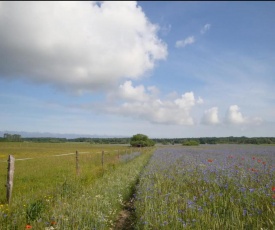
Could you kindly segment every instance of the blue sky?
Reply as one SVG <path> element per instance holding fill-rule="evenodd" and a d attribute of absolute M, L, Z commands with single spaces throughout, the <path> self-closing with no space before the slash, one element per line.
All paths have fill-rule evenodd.
<path fill-rule="evenodd" d="M 47 132 L 63 134 L 129 136 L 140 133 L 155 137 L 249 136 L 275 136 L 275 26 L 275 3 L 262 1 L 254 2 L 177 2 L 169 1 L 135 2 L 0 2 L 0 131 L 8 131 Z"/>

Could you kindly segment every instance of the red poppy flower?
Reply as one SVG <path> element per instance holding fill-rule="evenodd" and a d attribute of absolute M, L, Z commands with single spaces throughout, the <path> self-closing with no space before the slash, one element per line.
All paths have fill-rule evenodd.
<path fill-rule="evenodd" d="M 275 186 L 272 186 L 272 191 L 275 192 Z"/>
<path fill-rule="evenodd" d="M 253 168 L 249 169 L 253 172 L 257 172 L 259 171 Z"/>
<path fill-rule="evenodd" d="M 52 221 L 51 224 L 51 226 L 56 225 L 58 223 L 56 221 Z"/>
<path fill-rule="evenodd" d="M 27 224 L 25 228 L 27 229 L 31 229 L 33 227 L 31 225 Z"/>
<path fill-rule="evenodd" d="M 261 161 L 260 159 L 257 160 L 259 164 Z"/>
<path fill-rule="evenodd" d="M 212 159 L 208 159 L 208 162 L 213 162 L 213 160 Z"/>

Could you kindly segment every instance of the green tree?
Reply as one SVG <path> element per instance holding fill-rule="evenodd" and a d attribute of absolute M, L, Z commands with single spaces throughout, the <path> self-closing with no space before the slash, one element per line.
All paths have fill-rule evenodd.
<path fill-rule="evenodd" d="M 154 146 L 155 144 L 156 143 L 152 140 L 148 138 L 149 137 L 143 134 L 137 134 L 133 136 L 130 140 L 130 145 L 134 147 L 145 147 Z"/>
<path fill-rule="evenodd" d="M 198 146 L 200 143 L 198 141 L 194 140 L 185 140 L 182 144 L 182 145 L 187 146 Z"/>

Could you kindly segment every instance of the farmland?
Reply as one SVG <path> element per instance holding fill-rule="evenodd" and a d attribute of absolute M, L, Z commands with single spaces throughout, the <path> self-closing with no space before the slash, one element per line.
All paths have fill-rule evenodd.
<path fill-rule="evenodd" d="M 136 201 L 137 229 L 275 229 L 274 219 L 275 213 L 275 146 L 237 145 L 219 145 L 211 146 L 207 146 L 200 147 L 161 148 L 156 151 L 141 176 L 136 195 Z"/>
<path fill-rule="evenodd" d="M 92 145 L 88 143 L 23 143 L 0 143 L 0 181 L 2 185 L 6 183 L 6 161 L 9 154 L 13 154 L 16 158 L 14 187 L 11 205 L 5 204 L 5 186 L 0 186 L 0 229 L 23 229 L 31 226 L 34 229 L 115 229 L 117 220 L 120 213 L 125 207 L 126 202 L 133 198 L 131 222 L 132 229 L 274 229 L 275 201 L 275 146 L 253 145 L 231 145 L 167 146 L 140 150 L 121 145 Z M 79 153 L 79 176 L 76 172 L 76 149 Z M 102 150 L 104 150 L 104 164 L 102 168 Z"/>

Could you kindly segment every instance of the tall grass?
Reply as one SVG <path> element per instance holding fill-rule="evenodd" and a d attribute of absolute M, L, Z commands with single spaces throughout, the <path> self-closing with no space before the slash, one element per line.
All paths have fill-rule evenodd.
<path fill-rule="evenodd" d="M 160 149 L 156 151 L 141 177 L 139 186 L 137 190 L 136 201 L 137 229 L 233 229 L 275 229 L 275 147 L 238 146 L 234 145 L 221 145 L 223 146 L 201 147 L 186 147 L 166 149 Z"/>
<path fill-rule="evenodd" d="M 79 153 L 79 161 L 80 175 L 78 179 L 83 183 L 89 184 L 89 183 L 102 174 L 101 155 L 102 150 L 104 150 L 104 169 L 113 168 L 119 163 L 118 154 L 124 155 L 126 151 L 130 153 L 130 148 L 126 146 L 109 145 L 95 146 L 88 143 L 56 143 L 52 144 L 46 143 L 0 143 L 0 184 L 4 185 L 0 187 L 0 203 L 4 203 L 6 198 L 5 197 L 6 189 L 4 186 L 7 176 L 7 163 L 8 155 L 11 154 L 15 157 L 15 172 L 14 179 L 13 198 L 26 194 L 30 195 L 43 192 L 47 194 L 47 190 L 51 190 L 62 183 L 69 178 L 74 178 L 76 175 L 76 161 L 74 152 L 75 153 L 77 149 Z M 71 153 L 73 155 L 61 155 Z"/>
<path fill-rule="evenodd" d="M 0 229 L 24 229 L 28 224 L 35 229 L 106 229 L 112 227 L 118 213 L 123 207 L 123 203 L 131 194 L 134 186 L 141 170 L 150 157 L 150 153 L 142 154 L 135 158 L 131 157 L 133 160 L 126 163 L 119 161 L 117 148 L 121 154 L 125 154 L 125 150 L 129 150 L 128 147 L 108 146 L 99 146 L 102 148 L 93 148 L 84 144 L 80 146 L 73 145 L 74 149 L 78 148 L 79 152 L 89 150 L 90 153 L 80 154 L 79 158 L 80 176 L 76 176 L 75 161 L 75 155 L 50 157 L 51 155 L 62 154 L 70 151 L 63 144 L 64 149 L 55 148 L 47 146 L 48 150 L 43 154 L 36 152 L 31 153 L 30 149 L 26 152 L 13 148 L 18 151 L 16 159 L 29 157 L 34 159 L 22 161 L 16 161 L 14 188 L 12 202 L 10 206 L 5 205 L 3 195 L 1 189 L 2 203 L 0 206 Z M 104 168 L 102 168 L 101 161 L 101 151 L 103 147 L 105 151 L 104 158 Z M 1 177 L 3 180 L 4 171 L 1 166 Z"/>

